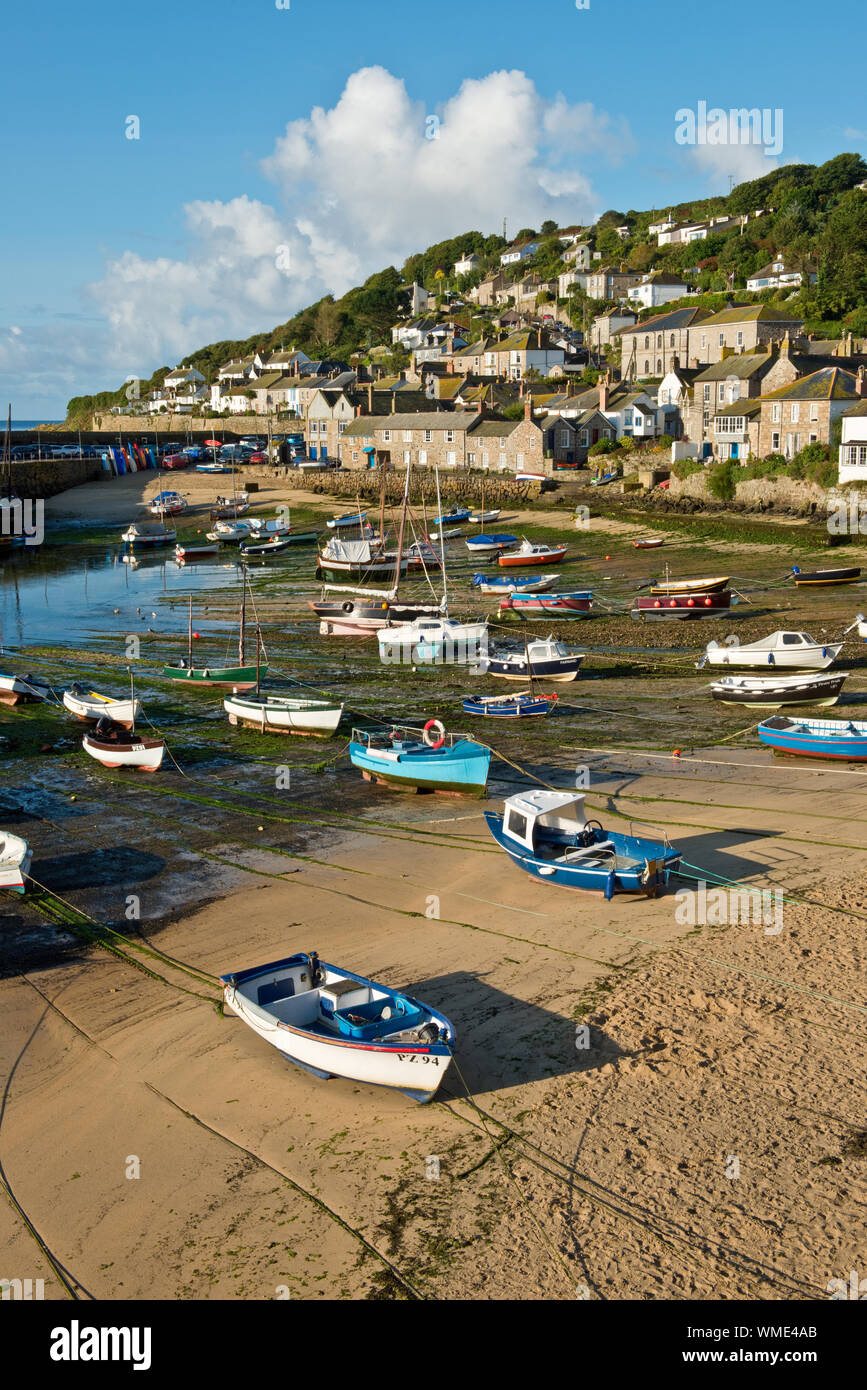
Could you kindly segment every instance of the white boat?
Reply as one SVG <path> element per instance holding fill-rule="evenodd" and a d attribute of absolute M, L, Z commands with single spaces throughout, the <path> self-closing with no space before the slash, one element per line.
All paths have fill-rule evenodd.
<path fill-rule="evenodd" d="M 250 521 L 232 519 L 230 520 L 218 520 L 215 524 L 213 531 L 207 533 L 207 539 L 212 540 L 229 542 L 246 540 L 250 539 L 252 532 L 252 526 Z"/>
<path fill-rule="evenodd" d="M 168 528 L 161 522 L 138 522 L 130 525 L 121 538 L 124 543 L 136 546 L 156 546 L 168 544 L 175 542 L 177 537 L 176 530 Z"/>
<path fill-rule="evenodd" d="M 442 531 L 438 530 L 434 530 L 430 532 L 431 539 L 436 540 L 443 541 L 457 538 L 463 536 L 463 531 L 461 527 L 446 529 Z"/>
<path fill-rule="evenodd" d="M 385 664 L 419 661 L 444 660 L 457 665 L 465 661 L 477 661 L 486 649 L 488 628 L 486 621 L 462 623 L 452 618 L 431 616 L 419 618 L 409 623 L 381 629 L 377 633 L 381 661 Z"/>
<path fill-rule="evenodd" d="M 553 573 L 531 578 L 513 578 L 494 576 L 475 575 L 472 582 L 482 594 L 490 594 L 501 596 L 513 593 L 538 593 L 550 591 L 560 579 L 559 574 Z"/>
<path fill-rule="evenodd" d="M 259 694 L 242 695 L 234 693 L 223 701 L 231 725 L 243 724 L 263 732 L 283 732 L 329 736 L 336 731 L 343 713 L 343 705 L 330 701 Z"/>
<path fill-rule="evenodd" d="M 479 664 L 479 673 L 499 676 L 506 679 L 522 681 L 532 678 L 542 681 L 564 683 L 574 681 L 577 677 L 586 653 L 574 650 L 552 637 L 530 641 L 513 651 L 494 648 Z"/>
<path fill-rule="evenodd" d="M 0 703 L 13 706 L 23 701 L 45 701 L 51 694 L 51 687 L 40 678 L 29 675 L 20 676 L 0 674 Z"/>
<path fill-rule="evenodd" d="M 108 768 L 131 767 L 147 772 L 156 771 L 161 765 L 165 750 L 165 741 L 161 739 L 140 739 L 136 734 L 129 734 L 124 726 L 107 719 L 108 729 L 103 733 L 98 729 L 83 736 L 82 747 L 90 756 Z"/>
<path fill-rule="evenodd" d="M 470 522 L 482 524 L 497 520 L 501 514 L 501 509 L 472 512 L 469 518 Z"/>
<path fill-rule="evenodd" d="M 180 514 L 187 510 L 188 504 L 185 498 L 179 493 L 172 491 L 164 491 L 156 496 L 149 505 L 150 514 L 161 519 L 165 514 L 172 515 Z"/>
<path fill-rule="evenodd" d="M 249 518 L 249 523 L 255 538 L 268 538 L 277 537 L 289 534 L 291 527 L 289 521 L 283 518 L 257 518 Z"/>
<path fill-rule="evenodd" d="M 818 670 L 830 667 L 843 648 L 843 643 L 819 644 L 806 633 L 780 630 L 761 640 L 748 644 L 710 642 L 696 669 L 702 669 L 704 665 L 746 668 L 772 667 L 793 670 Z"/>
<path fill-rule="evenodd" d="M 219 554 L 220 546 L 218 540 L 209 544 L 192 546 L 177 545 L 175 551 L 175 560 L 181 563 Z"/>
<path fill-rule="evenodd" d="M 226 1006 L 267 1042 L 276 1047 L 289 1061 L 321 1078 L 340 1077 L 362 1083 L 384 1086 L 401 1091 L 422 1103 L 432 1099 L 451 1063 L 456 1031 L 444 1015 L 410 997 L 350 971 L 321 962 L 314 951 L 220 977 Z"/>
<path fill-rule="evenodd" d="M 65 707 L 80 720 L 95 723 L 105 716 L 126 727 L 130 726 L 140 713 L 140 706 L 138 700 L 128 699 L 120 700 L 105 696 L 74 683 L 68 690 L 63 692 L 62 701 Z"/>
<path fill-rule="evenodd" d="M 8 832 L 0 830 L 0 889 L 6 889 L 22 893 L 26 892 L 26 880 L 32 861 L 32 854 L 25 840 Z"/>

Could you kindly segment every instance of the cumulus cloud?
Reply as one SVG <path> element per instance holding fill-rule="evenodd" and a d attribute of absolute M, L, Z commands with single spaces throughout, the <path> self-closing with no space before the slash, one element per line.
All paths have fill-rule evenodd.
<path fill-rule="evenodd" d="M 759 178 L 775 169 L 779 163 L 778 159 L 766 155 L 761 145 L 730 143 L 729 144 L 693 146 L 686 149 L 687 156 L 713 193 L 728 193 L 730 176 L 735 185 Z"/>
<path fill-rule="evenodd" d="M 128 251 L 108 261 L 103 278 L 89 289 L 111 331 L 107 359 L 123 373 L 149 371 L 153 364 L 177 359 L 193 346 L 215 339 L 246 336 L 280 321 L 330 291 L 338 296 L 386 264 L 400 265 L 408 254 L 471 227 L 493 232 L 506 217 L 512 230 L 550 218 L 569 223 L 592 218 L 597 210 L 586 161 L 617 162 L 633 148 L 628 125 L 584 102 L 571 106 L 562 95 L 546 101 L 523 71 L 503 71 L 467 81 L 433 113 L 411 98 L 404 82 L 379 66 L 352 73 L 335 105 L 289 123 L 260 167 L 274 187 L 273 207 L 244 195 L 225 202 L 194 202 L 185 207 L 189 246 L 183 258 L 146 258 Z"/>

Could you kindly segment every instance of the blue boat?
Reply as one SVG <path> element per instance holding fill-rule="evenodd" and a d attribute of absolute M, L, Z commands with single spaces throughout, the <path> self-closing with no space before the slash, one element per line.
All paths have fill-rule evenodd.
<path fill-rule="evenodd" d="M 423 791 L 459 792 L 480 797 L 485 793 L 491 756 L 491 749 L 463 736 L 447 735 L 438 721 L 429 721 L 424 730 L 395 725 L 386 730 L 374 732 L 353 730 L 349 750 L 351 763 L 362 771 L 366 779 L 388 785 Z"/>
<path fill-rule="evenodd" d="M 440 526 L 450 525 L 465 521 L 470 517 L 470 508 L 457 508 L 452 511 L 435 518 L 434 519 L 434 524 Z"/>
<path fill-rule="evenodd" d="M 470 552 L 482 553 L 498 551 L 515 544 L 517 539 L 514 535 L 501 533 L 483 534 L 467 539 L 466 544 L 467 548 Z"/>
<path fill-rule="evenodd" d="M 366 520 L 367 512 L 357 512 L 352 514 L 348 514 L 331 519 L 327 521 L 327 526 L 331 529 L 350 529 L 359 528 L 363 526 Z"/>
<path fill-rule="evenodd" d="M 542 592 L 553 587 L 560 577 L 556 574 L 537 576 L 515 576 L 475 573 L 472 578 L 473 585 L 485 592 L 505 593 L 514 592 Z"/>
<path fill-rule="evenodd" d="M 656 897 L 680 865 L 681 855 L 664 836 L 662 842 L 605 830 L 597 820 L 586 820 L 582 793 L 536 789 L 515 795 L 505 801 L 504 814 L 486 813 L 486 821 L 494 839 L 526 873 L 561 886 L 602 893 L 608 901 L 617 891 Z"/>
<path fill-rule="evenodd" d="M 847 761 L 867 761 L 867 721 L 792 719 L 785 716 L 776 716 L 757 725 L 760 742 L 773 749 L 775 753 Z"/>
<path fill-rule="evenodd" d="M 232 473 L 233 469 L 229 466 L 215 463 L 197 464 L 194 471 L 208 474 L 227 474 Z"/>
<path fill-rule="evenodd" d="M 548 715 L 556 696 L 538 697 L 527 694 L 517 694 L 512 696 L 478 696 L 465 698 L 462 703 L 463 711 L 469 714 L 501 718 L 521 718 Z"/>

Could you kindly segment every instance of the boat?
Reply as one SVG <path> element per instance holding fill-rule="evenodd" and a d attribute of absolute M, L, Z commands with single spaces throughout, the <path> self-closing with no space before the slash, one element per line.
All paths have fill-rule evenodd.
<path fill-rule="evenodd" d="M 409 623 L 381 629 L 377 633 L 381 661 L 386 664 L 440 661 L 457 664 L 478 659 L 480 648 L 487 642 L 487 625 L 486 621 L 462 623 L 455 619 L 439 615 L 421 617 Z"/>
<path fill-rule="evenodd" d="M 223 706 L 232 725 L 242 724 L 264 733 L 278 732 L 330 736 L 336 731 L 342 717 L 344 705 L 330 701 L 265 694 L 261 693 L 244 696 L 235 692 L 224 699 Z"/>
<path fill-rule="evenodd" d="M 790 705 L 806 704 L 820 706 L 830 706 L 836 703 L 849 672 L 835 673 L 823 675 L 816 673 L 765 676 L 727 676 L 711 684 L 711 693 L 716 700 L 731 705 L 748 705 L 759 708 L 779 708 Z"/>
<path fill-rule="evenodd" d="M 349 752 L 351 763 L 361 770 L 366 780 L 417 791 L 445 791 L 482 797 L 485 791 L 491 757 L 491 749 L 461 735 L 448 735 L 438 721 L 430 720 L 423 730 L 397 725 L 375 732 L 353 729 Z"/>
<path fill-rule="evenodd" d="M 682 854 L 671 846 L 663 831 L 662 842 L 605 830 L 598 820 L 586 819 L 583 793 L 536 789 L 516 794 L 505 801 L 503 814 L 485 813 L 485 818 L 495 842 L 528 874 L 561 886 L 602 893 L 607 900 L 619 891 L 656 897 L 679 866 Z"/>
<path fill-rule="evenodd" d="M 177 534 L 175 530 L 167 527 L 161 522 L 138 522 L 132 524 L 122 534 L 121 538 L 124 543 L 134 546 L 145 547 L 152 547 L 170 544 L 176 542 Z"/>
<path fill-rule="evenodd" d="M 604 486 L 617 479 L 619 475 L 618 471 L 613 471 L 598 477 L 591 478 L 590 482 L 592 486 Z"/>
<path fill-rule="evenodd" d="M 361 580 L 392 575 L 399 564 L 400 573 L 405 574 L 409 562 L 405 556 L 398 557 L 397 551 L 391 552 L 372 547 L 369 540 L 358 540 L 346 541 L 332 537 L 318 555 L 318 573 L 345 575 Z"/>
<path fill-rule="evenodd" d="M 212 521 L 237 518 L 249 509 L 249 495 L 247 491 L 235 492 L 232 497 L 226 497 L 218 496 L 214 507 L 210 509 L 210 517 Z"/>
<path fill-rule="evenodd" d="M 220 551 L 219 542 L 212 542 L 208 544 L 190 546 L 178 544 L 175 549 L 175 560 L 181 564 L 187 562 L 218 555 Z"/>
<path fill-rule="evenodd" d="M 361 527 L 365 524 L 367 512 L 358 512 L 353 514 L 349 514 L 333 518 L 327 521 L 328 528 L 336 530 L 343 529 L 357 529 Z"/>
<path fill-rule="evenodd" d="M 404 994 L 345 969 L 320 961 L 315 951 L 220 976 L 226 1006 L 295 1065 L 323 1079 L 338 1077 L 360 1083 L 389 1087 L 425 1104 L 433 1097 L 449 1067 L 455 1043 L 455 1028 L 442 1013 Z"/>
<path fill-rule="evenodd" d="M 867 761 L 867 721 L 791 719 L 786 716 L 775 716 L 758 725 L 758 734 L 761 742 L 780 754 L 831 759 L 841 761 Z"/>
<path fill-rule="evenodd" d="M 214 462 L 203 464 L 198 464 L 194 467 L 196 472 L 206 474 L 227 474 L 233 472 L 232 466 Z"/>
<path fill-rule="evenodd" d="M 567 545 L 555 546 L 533 543 L 525 538 L 520 546 L 514 551 L 502 553 L 498 556 L 498 563 L 500 567 L 532 565 L 543 565 L 557 563 L 563 560 L 567 552 Z"/>
<path fill-rule="evenodd" d="M 485 524 L 497 520 L 501 514 L 501 509 L 495 509 L 489 510 L 472 511 L 468 519 L 472 523 Z"/>
<path fill-rule="evenodd" d="M 251 517 L 248 521 L 253 537 L 259 539 L 276 537 L 280 538 L 289 535 L 291 531 L 291 523 L 287 516 L 271 518 Z"/>
<path fill-rule="evenodd" d="M 641 538 L 632 540 L 633 547 L 639 549 L 653 549 L 662 547 L 664 544 L 664 538 Z"/>
<path fill-rule="evenodd" d="M 266 558 L 270 556 L 283 554 L 291 548 L 292 541 L 288 537 L 276 535 L 269 540 L 264 542 L 254 541 L 248 541 L 241 544 L 240 551 L 241 555 L 247 557 Z M 313 536 L 314 542 L 317 538 L 315 532 Z"/>
<path fill-rule="evenodd" d="M 634 599 L 630 617 L 637 619 L 666 620 L 671 619 L 695 619 L 725 616 L 730 611 L 732 596 L 730 590 L 720 591 L 686 591 L 664 597 L 638 596 Z"/>
<path fill-rule="evenodd" d="M 507 679 L 525 681 L 529 678 L 560 683 L 570 682 L 576 679 L 586 654 L 572 650 L 563 643 L 550 637 L 532 640 L 513 650 L 505 647 L 495 647 L 478 666 L 479 673 L 502 677 Z"/>
<path fill-rule="evenodd" d="M 126 729 L 132 727 L 135 719 L 140 713 L 140 707 L 137 701 L 130 699 L 118 699 L 100 694 L 78 683 L 74 683 L 62 695 L 62 702 L 66 709 L 82 721 L 96 723 L 107 716 L 115 723 Z"/>
<path fill-rule="evenodd" d="M 654 581 L 649 587 L 650 595 L 700 594 L 704 595 L 723 591 L 727 588 L 729 581 L 728 576 L 693 579 L 672 579 L 667 576 L 665 580 Z"/>
<path fill-rule="evenodd" d="M 470 517 L 470 508 L 456 508 L 449 512 L 438 516 L 433 519 L 433 524 L 439 527 L 453 526 L 459 523 L 467 521 Z"/>
<path fill-rule="evenodd" d="M 514 545 L 517 539 L 514 535 L 503 533 L 483 534 L 467 539 L 465 543 L 469 553 L 490 553 L 504 550 L 509 546 Z"/>
<path fill-rule="evenodd" d="M 507 594 L 501 598 L 499 608 L 500 614 L 511 612 L 519 616 L 531 618 L 541 615 L 561 618 L 588 616 L 591 610 L 592 591 L 574 591 L 569 593 L 536 594 L 523 592 Z"/>
<path fill-rule="evenodd" d="M 522 470 L 515 473 L 515 481 L 520 482 L 537 482 L 544 483 L 547 479 L 547 473 Z"/>
<path fill-rule="evenodd" d="M 34 677 L 28 674 L 23 676 L 0 674 L 0 704 L 8 706 L 14 706 L 22 702 L 34 702 L 47 700 L 53 692 L 49 684 L 38 677 Z"/>
<path fill-rule="evenodd" d="M 557 696 L 537 696 L 527 692 L 508 696 L 473 696 L 464 699 L 462 703 L 463 712 L 470 714 L 490 717 L 509 718 L 518 718 L 547 716 Z"/>
<path fill-rule="evenodd" d="M 268 665 L 259 663 L 259 637 L 257 628 L 257 660 L 255 664 L 247 664 L 245 655 L 247 577 L 245 570 L 242 580 L 242 594 L 239 625 L 239 659 L 237 665 L 224 667 L 214 665 L 194 666 L 193 658 L 192 593 L 189 598 L 188 637 L 188 655 L 176 664 L 164 666 L 162 676 L 174 682 L 207 686 L 230 686 L 237 690 L 251 689 L 257 684 L 261 674 L 267 673 Z"/>
<path fill-rule="evenodd" d="M 162 518 L 165 514 L 174 515 L 180 514 L 187 510 L 188 504 L 185 498 L 175 491 L 163 491 L 156 495 L 149 505 L 149 510 L 152 515 Z"/>
<path fill-rule="evenodd" d="M 430 531 L 430 536 L 432 540 L 436 540 L 441 542 L 462 537 L 464 533 L 461 527 L 437 530 Z"/>
<path fill-rule="evenodd" d="M 25 840 L 0 828 L 0 889 L 15 891 L 21 894 L 26 893 L 27 879 L 32 861 L 32 852 Z"/>
<path fill-rule="evenodd" d="M 531 593 L 539 593 L 552 588 L 558 581 L 559 575 L 526 576 L 488 575 L 478 573 L 472 576 L 472 583 L 484 594 L 495 594 L 500 595 L 514 592 Z"/>
<path fill-rule="evenodd" d="M 161 765 L 166 745 L 163 739 L 141 739 L 123 725 L 105 716 L 98 723 L 93 733 L 85 733 L 82 742 L 83 750 L 107 768 L 130 767 L 147 772 L 156 771 Z"/>
<path fill-rule="evenodd" d="M 426 571 L 430 568 L 441 569 L 441 558 L 430 541 L 415 541 L 404 551 L 409 569 L 417 571 Z"/>
<path fill-rule="evenodd" d="M 759 668 L 769 666 L 791 670 L 821 670 L 830 667 L 843 649 L 844 642 L 822 645 L 803 632 L 778 630 L 767 637 L 748 644 L 741 644 L 733 640 L 724 644 L 712 640 L 707 646 L 704 655 L 697 665 L 699 671 L 706 664 L 719 667 Z"/>
<path fill-rule="evenodd" d="M 861 569 L 857 567 L 828 569 L 819 570 L 811 572 L 802 572 L 799 567 L 793 565 L 792 570 L 796 587 L 813 586 L 831 586 L 859 582 L 861 575 Z"/>
<path fill-rule="evenodd" d="M 239 543 L 250 540 L 252 536 L 252 526 L 250 521 L 234 519 L 217 521 L 212 531 L 206 533 L 208 540 L 220 543 Z"/>

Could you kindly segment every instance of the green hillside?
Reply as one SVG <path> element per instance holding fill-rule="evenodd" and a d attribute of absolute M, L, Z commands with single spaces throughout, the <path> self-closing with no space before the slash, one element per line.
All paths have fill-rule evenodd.
<path fill-rule="evenodd" d="M 786 165 L 734 188 L 731 194 L 641 212 L 608 210 L 585 235 L 601 256 L 600 265 L 612 264 L 643 272 L 656 269 L 681 273 L 691 288 L 703 291 L 709 307 L 718 307 L 733 290 L 739 298 L 782 302 L 805 322 L 806 331 L 829 337 L 848 331 L 867 337 L 867 193 L 855 186 L 867 180 L 867 165 L 858 154 L 843 153 L 821 165 Z M 217 342 L 188 353 L 184 359 L 210 379 L 227 359 L 282 347 L 299 347 L 311 356 L 347 359 L 382 345 L 391 349 L 391 326 L 405 309 L 413 280 L 433 291 L 465 293 L 489 271 L 498 271 L 504 238 L 470 231 L 410 256 L 399 271 L 389 266 L 336 300 L 330 294 L 273 329 L 244 339 Z M 669 212 L 678 221 L 715 216 L 750 214 L 747 225 L 685 245 L 657 247 L 647 228 Z M 530 234 L 541 242 L 536 256 L 508 269 L 509 279 L 519 279 L 535 269 L 547 281 L 566 269 L 555 223 L 546 223 L 539 229 L 523 228 L 516 239 Z M 806 282 L 798 292 L 746 294 L 746 279 L 781 253 L 788 269 L 803 271 Z M 89 424 L 92 413 L 125 403 L 125 387 L 70 399 L 66 413 L 69 424 Z M 578 292 L 560 305 L 576 326 L 585 328 L 603 305 Z M 490 315 L 466 308 L 457 315 L 470 335 L 487 330 Z M 454 279 L 453 263 L 470 250 L 482 259 L 482 271 Z M 142 397 L 160 385 L 170 368 L 164 365 L 139 387 Z M 628 225 L 629 239 L 622 241 L 614 228 Z M 391 355 L 391 366 L 403 365 L 399 351 Z"/>

